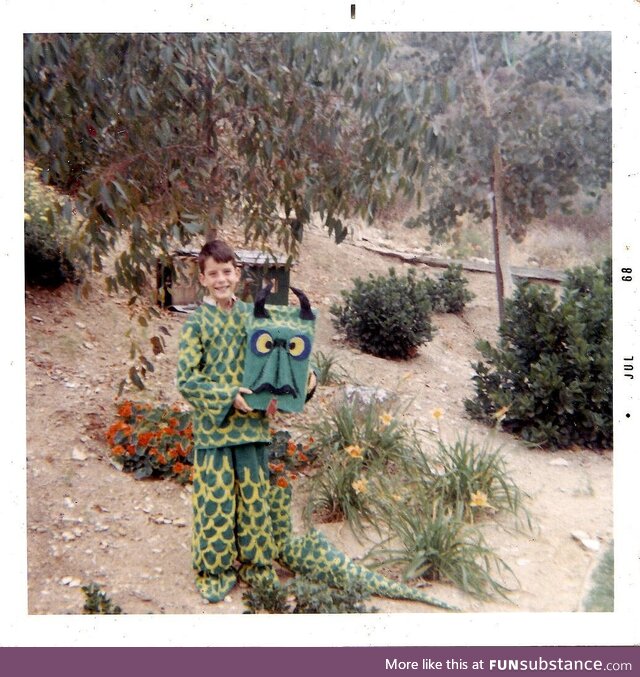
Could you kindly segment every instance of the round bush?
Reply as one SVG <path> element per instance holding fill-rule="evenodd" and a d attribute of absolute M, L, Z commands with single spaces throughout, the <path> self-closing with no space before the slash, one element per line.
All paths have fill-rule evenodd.
<path fill-rule="evenodd" d="M 410 269 L 406 277 L 400 277 L 392 267 L 386 276 L 375 277 L 371 273 L 366 281 L 359 278 L 354 280 L 354 287 L 350 292 L 342 291 L 344 305 L 335 305 L 331 310 L 336 325 L 345 331 L 348 339 L 356 343 L 363 351 L 380 357 L 399 358 L 407 359 L 416 355 L 418 346 L 432 339 L 434 330 L 431 323 L 431 289 L 433 285 L 429 280 L 417 278 L 415 271 Z"/>

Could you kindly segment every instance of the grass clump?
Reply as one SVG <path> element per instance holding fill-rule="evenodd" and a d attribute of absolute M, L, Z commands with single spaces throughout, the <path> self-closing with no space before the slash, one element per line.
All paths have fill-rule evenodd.
<path fill-rule="evenodd" d="M 346 370 L 338 364 L 338 359 L 336 355 L 332 353 L 325 353 L 322 351 L 316 351 L 312 358 L 312 367 L 316 374 L 318 385 L 323 386 L 340 384 L 344 383 L 348 376 Z"/>
<path fill-rule="evenodd" d="M 370 481 L 379 475 L 396 472 L 405 459 L 414 454 L 417 444 L 413 430 L 401 420 L 397 413 L 389 412 L 383 403 L 373 399 L 367 403 L 352 403 L 347 400 L 337 401 L 321 419 L 311 425 L 308 430 L 313 441 L 312 449 L 320 466 L 310 482 L 309 500 L 305 511 L 308 520 L 313 515 L 324 521 L 347 521 L 356 534 L 362 534 L 366 522 L 371 522 L 374 516 L 369 505 Z"/>
<path fill-rule="evenodd" d="M 449 581 L 466 592 L 483 599 L 495 594 L 505 597 L 511 589 L 500 580 L 506 576 L 515 577 L 511 569 L 486 543 L 479 529 L 465 521 L 461 514 L 431 503 L 429 492 L 418 495 L 414 495 L 408 500 L 385 500 L 381 497 L 376 503 L 376 510 L 380 520 L 392 536 L 389 540 L 371 549 L 369 556 L 386 566 L 399 565 L 403 566 L 403 578 L 407 580 L 420 578 L 430 581 Z"/>

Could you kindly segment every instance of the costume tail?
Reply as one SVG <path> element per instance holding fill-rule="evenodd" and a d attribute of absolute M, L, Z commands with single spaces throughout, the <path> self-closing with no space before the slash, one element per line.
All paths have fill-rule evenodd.
<path fill-rule="evenodd" d="M 293 572 L 307 577 L 314 581 L 334 587 L 343 588 L 358 582 L 368 593 L 390 598 L 417 601 L 451 611 L 459 611 L 457 608 L 430 596 L 418 589 L 389 579 L 355 562 L 330 543 L 322 533 L 314 529 L 301 536 L 292 536 L 290 510 L 290 490 L 272 491 L 271 513 L 274 538 L 278 553 L 277 560 Z"/>

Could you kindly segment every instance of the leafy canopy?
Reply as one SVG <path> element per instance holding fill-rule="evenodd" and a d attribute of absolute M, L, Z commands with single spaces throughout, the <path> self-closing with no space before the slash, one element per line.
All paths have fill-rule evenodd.
<path fill-rule="evenodd" d="M 411 176 L 421 171 L 422 159 L 405 146 L 407 123 L 418 136 L 430 128 L 421 106 L 428 96 L 424 86 L 411 89 L 398 78 L 391 79 L 387 65 L 389 47 L 383 36 L 371 34 L 120 34 L 26 35 L 24 39 L 25 137 L 27 154 L 43 169 L 42 178 L 68 196 L 64 211 L 68 217 L 77 209 L 85 262 L 96 269 L 124 232 L 128 237 L 128 248 L 119 255 L 109 285 L 139 291 L 159 250 L 164 253 L 234 216 L 243 225 L 246 240 L 267 245 L 267 239 L 295 253 L 299 230 L 316 211 L 338 242 L 347 235 L 343 219 L 356 214 L 371 220 L 397 189 L 412 194 Z"/>

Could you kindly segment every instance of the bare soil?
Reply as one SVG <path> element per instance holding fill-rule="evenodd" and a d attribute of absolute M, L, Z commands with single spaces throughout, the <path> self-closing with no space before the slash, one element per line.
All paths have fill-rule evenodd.
<path fill-rule="evenodd" d="M 26 349 L 29 614 L 80 614 L 84 603 L 81 586 L 95 581 L 126 614 L 204 614 L 241 613 L 243 586 L 236 587 L 225 602 L 213 605 L 202 600 L 193 585 L 190 564 L 190 489 L 169 481 L 137 481 L 110 464 L 104 433 L 115 417 L 115 392 L 129 365 L 129 339 L 125 335 L 131 324 L 126 298 L 106 295 L 98 278 L 89 299 L 77 300 L 72 286 L 53 291 L 31 290 L 26 293 Z M 528 496 L 526 504 L 536 526 L 531 534 L 489 526 L 486 537 L 517 575 L 520 584 L 507 600 L 479 601 L 446 583 L 434 583 L 429 593 L 471 612 L 579 611 L 594 566 L 613 534 L 612 453 L 577 449 L 553 452 L 527 448 L 513 437 L 478 425 L 464 414 L 463 399 L 472 395 L 472 363 L 480 357 L 473 344 L 481 337 L 495 342 L 497 318 L 494 277 L 486 274 L 467 274 L 475 298 L 461 316 L 434 315 L 437 334 L 410 362 L 391 361 L 368 356 L 339 341 L 328 311 L 342 289 L 350 289 L 352 277 L 386 272 L 391 264 L 400 271 L 407 267 L 360 248 L 359 236 L 382 240 L 390 234 L 363 230 L 338 247 L 319 228 L 305 231 L 305 246 L 292 272 L 292 284 L 305 289 L 320 312 L 316 349 L 335 354 L 354 382 L 394 390 L 412 402 L 405 415 L 423 432 L 426 445 L 433 436 L 435 407 L 444 410 L 439 432 L 448 440 L 465 431 L 480 443 L 492 434 L 492 444 L 501 445 L 511 477 Z M 174 381 L 178 331 L 186 316 L 164 310 L 159 323 L 170 329 L 165 355 L 159 355 L 146 392 L 125 391 L 125 397 L 165 403 L 181 401 Z M 317 525 L 339 547 L 352 556 L 360 556 L 366 548 L 357 542 L 345 524 Z M 383 612 L 424 612 L 437 611 L 420 603 L 374 599 L 373 604 Z M 323 387 L 301 418 L 313 417 L 334 394 L 335 388 Z M 391 244 L 402 250 L 417 245 L 406 231 L 396 232 Z M 601 546 L 599 551 L 591 550 L 571 535 L 580 530 Z M 295 527 L 300 528 L 300 507 L 304 499 L 304 480 L 297 485 Z M 279 424 L 296 426 L 296 418 L 283 418 Z M 434 278 L 441 271 L 420 267 Z M 149 337 L 158 330 L 150 326 Z"/>

